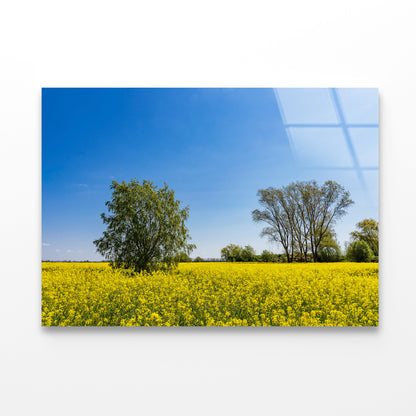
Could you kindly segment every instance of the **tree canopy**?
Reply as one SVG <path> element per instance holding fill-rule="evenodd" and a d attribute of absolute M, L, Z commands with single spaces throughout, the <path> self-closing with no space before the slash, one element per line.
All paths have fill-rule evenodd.
<path fill-rule="evenodd" d="M 338 261 L 341 256 L 341 249 L 337 240 L 336 239 L 335 230 L 330 229 L 323 238 L 319 247 L 318 252 L 318 260 L 324 262 L 329 262 Z"/>
<path fill-rule="evenodd" d="M 102 219 L 107 228 L 102 237 L 94 241 L 97 251 L 107 259 L 113 267 L 118 268 L 132 269 L 137 272 L 145 270 L 149 271 L 161 268 L 169 268 L 177 264 L 178 259 L 185 253 L 189 254 L 195 246 L 189 243 L 190 238 L 188 230 L 185 225 L 189 215 L 189 207 L 181 208 L 180 201 L 175 199 L 175 192 L 165 184 L 163 188 L 158 188 L 152 181 L 132 179 L 129 183 L 113 181 L 110 187 L 112 191 L 112 200 L 106 202 L 109 214 L 101 214 Z"/>
<path fill-rule="evenodd" d="M 373 252 L 369 246 L 366 242 L 361 240 L 357 240 L 350 244 L 348 248 L 346 256 L 349 261 L 358 262 L 370 262 L 373 256 Z"/>
<path fill-rule="evenodd" d="M 354 231 L 350 233 L 353 241 L 362 241 L 366 242 L 376 257 L 379 255 L 379 226 L 378 222 L 373 219 L 365 219 L 358 223 L 357 226 L 358 230 Z"/>
<path fill-rule="evenodd" d="M 318 185 L 317 181 L 294 182 L 282 188 L 270 188 L 258 190 L 259 202 L 263 209 L 257 209 L 252 212 L 252 217 L 255 222 L 263 222 L 268 225 L 262 230 L 261 235 L 266 237 L 282 246 L 289 262 L 293 261 L 296 252 L 300 253 L 301 257 L 306 261 L 309 250 L 312 252 L 313 260 L 318 262 L 318 251 L 325 237 L 336 222 L 347 213 L 347 208 L 354 203 L 350 198 L 350 193 L 339 184 L 333 181 L 327 181 L 322 185 Z"/>
<path fill-rule="evenodd" d="M 247 245 L 243 247 L 233 244 L 229 244 L 228 246 L 224 247 L 221 251 L 221 258 L 226 261 L 237 262 L 250 262 L 256 260 L 256 254 L 252 246 Z"/>

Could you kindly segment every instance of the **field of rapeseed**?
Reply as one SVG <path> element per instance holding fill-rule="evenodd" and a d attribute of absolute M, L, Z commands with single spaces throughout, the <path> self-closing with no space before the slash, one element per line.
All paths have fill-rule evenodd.
<path fill-rule="evenodd" d="M 47 326 L 378 326 L 378 264 L 370 263 L 294 264 L 225 263 L 182 263 L 177 270 L 168 273 L 160 272 L 130 276 L 121 271 L 112 270 L 107 263 L 42 263 L 42 325 Z"/>

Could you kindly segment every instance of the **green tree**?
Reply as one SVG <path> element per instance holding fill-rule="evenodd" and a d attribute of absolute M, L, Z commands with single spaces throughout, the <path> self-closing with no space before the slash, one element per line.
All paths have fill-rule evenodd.
<path fill-rule="evenodd" d="M 243 261 L 242 260 L 242 254 L 243 248 L 237 245 L 233 244 L 229 244 L 228 246 L 224 247 L 221 251 L 221 258 L 226 261 L 231 262 Z"/>
<path fill-rule="evenodd" d="M 274 261 L 274 257 L 275 255 L 271 252 L 267 250 L 263 250 L 262 254 L 260 256 L 261 261 L 264 262 L 270 262 Z"/>
<path fill-rule="evenodd" d="M 323 238 L 319 247 L 318 252 L 318 261 L 325 262 L 330 262 L 339 261 L 341 254 L 341 249 L 338 242 L 337 243 L 335 231 L 331 229 L 327 231 L 326 235 Z"/>
<path fill-rule="evenodd" d="M 132 269 L 136 272 L 145 270 L 149 271 L 161 268 L 170 268 L 176 265 L 178 255 L 182 252 L 189 254 L 196 246 L 188 243 L 190 239 L 189 232 L 185 225 L 189 215 L 189 207 L 181 208 L 180 201 L 175 200 L 175 192 L 165 184 L 163 188 L 158 188 L 152 181 L 132 179 L 129 183 L 113 181 L 110 187 L 112 191 L 112 200 L 105 203 L 110 215 L 101 214 L 102 219 L 107 228 L 102 237 L 94 241 L 97 251 L 107 259 L 114 268 Z"/>
<path fill-rule="evenodd" d="M 359 229 L 350 233 L 353 241 L 363 241 L 367 243 L 376 257 L 379 255 L 379 226 L 378 222 L 373 219 L 365 219 L 359 223 L 355 226 Z"/>
<path fill-rule="evenodd" d="M 373 254 L 372 250 L 366 242 L 359 240 L 350 244 L 348 248 L 346 256 L 349 261 L 358 262 L 368 262 L 372 260 Z"/>
<path fill-rule="evenodd" d="M 185 262 L 190 262 L 192 261 L 188 254 L 187 253 L 182 251 L 176 256 L 176 260 L 178 263 Z"/>
<path fill-rule="evenodd" d="M 244 247 L 241 252 L 241 261 L 246 262 L 256 261 L 256 257 L 255 250 L 251 246 L 248 245 Z"/>

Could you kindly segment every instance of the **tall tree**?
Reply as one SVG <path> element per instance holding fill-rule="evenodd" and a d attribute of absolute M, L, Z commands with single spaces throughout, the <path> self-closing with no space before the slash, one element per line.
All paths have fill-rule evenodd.
<path fill-rule="evenodd" d="M 183 252 L 189 254 L 195 246 L 187 241 L 191 239 L 185 223 L 189 215 L 189 207 L 181 208 L 180 201 L 175 199 L 175 192 L 165 184 L 163 188 L 158 189 L 156 185 L 147 180 L 139 181 L 135 179 L 128 183 L 113 181 L 110 187 L 112 191 L 112 200 L 105 203 L 110 214 L 101 214 L 102 219 L 107 228 L 102 237 L 94 241 L 97 251 L 103 255 L 116 268 L 132 269 L 137 272 L 144 270 L 154 270 L 160 268 L 169 268 L 177 264 L 178 255 Z"/>
<path fill-rule="evenodd" d="M 270 187 L 266 189 L 260 189 L 257 194 L 259 198 L 259 202 L 263 209 L 263 210 L 256 209 L 252 213 L 253 222 L 264 222 L 269 225 L 262 230 L 261 235 L 267 237 L 271 241 L 281 245 L 285 252 L 288 262 L 292 262 L 293 260 L 295 243 L 292 222 L 285 206 L 284 207 L 285 199 L 282 189 L 277 189 Z"/>
<path fill-rule="evenodd" d="M 350 233 L 353 241 L 363 241 L 367 243 L 375 256 L 379 256 L 379 226 L 378 222 L 373 219 L 365 219 L 359 223 L 355 226 L 359 229 Z"/>
<path fill-rule="evenodd" d="M 294 239 L 296 242 L 296 248 L 305 262 L 307 260 L 307 256 L 310 246 L 309 242 L 310 226 L 307 220 L 307 216 L 303 205 L 301 189 L 297 183 L 293 183 L 283 188 L 283 194 L 288 203 L 284 204 L 287 206 L 286 211 L 288 211 L 291 218 Z"/>
<path fill-rule="evenodd" d="M 314 261 L 318 261 L 318 250 L 325 236 L 338 219 L 345 215 L 348 207 L 354 203 L 350 198 L 350 194 L 339 184 L 333 181 L 327 181 L 321 186 L 315 181 L 305 181 L 301 182 L 294 182 L 287 186 L 277 189 L 272 187 L 258 191 L 259 201 L 264 210 L 255 209 L 252 213 L 253 220 L 257 222 L 264 222 L 269 225 L 263 229 L 262 235 L 266 236 L 282 245 L 289 262 L 293 260 L 295 250 L 299 251 L 305 260 L 309 249 L 311 250 Z"/>
<path fill-rule="evenodd" d="M 314 261 L 318 261 L 318 251 L 321 243 L 328 230 L 335 224 L 337 220 L 344 216 L 347 212 L 347 208 L 355 203 L 350 198 L 350 193 L 343 187 L 339 184 L 330 180 L 325 182 L 322 186 L 319 186 L 316 181 L 297 182 L 302 198 L 302 203 L 304 210 L 306 219 L 309 229 L 309 241 Z"/>

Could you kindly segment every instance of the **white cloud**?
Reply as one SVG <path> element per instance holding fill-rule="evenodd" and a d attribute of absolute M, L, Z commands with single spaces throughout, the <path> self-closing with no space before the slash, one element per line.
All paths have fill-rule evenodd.
<path fill-rule="evenodd" d="M 72 253 L 73 251 L 69 249 L 65 251 L 68 253 Z"/>
<path fill-rule="evenodd" d="M 42 246 L 49 246 L 52 244 L 48 243 L 42 243 Z"/>
<path fill-rule="evenodd" d="M 84 188 L 88 187 L 88 184 L 77 184 L 78 186 Z"/>
<path fill-rule="evenodd" d="M 62 251 L 59 249 L 54 250 L 57 252 L 58 252 Z"/>

